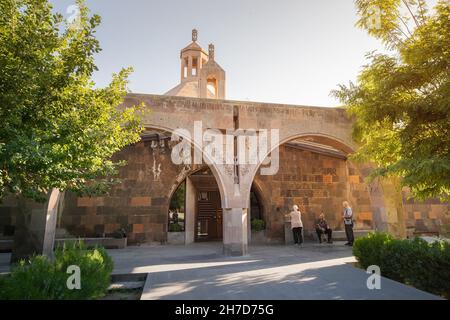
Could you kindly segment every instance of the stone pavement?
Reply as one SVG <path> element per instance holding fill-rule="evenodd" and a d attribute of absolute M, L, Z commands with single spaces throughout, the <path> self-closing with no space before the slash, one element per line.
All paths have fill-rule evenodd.
<path fill-rule="evenodd" d="M 355 260 L 351 253 L 351 248 L 344 246 L 342 242 L 336 242 L 332 245 L 307 243 L 303 248 L 282 245 L 264 246 L 249 246 L 249 255 L 238 257 L 222 256 L 222 243 L 196 243 L 186 246 L 151 246 L 129 247 L 125 249 L 107 250 L 115 262 L 114 274 L 138 273 L 148 273 L 141 299 L 145 300 L 150 299 L 231 299 L 235 300 L 254 299 L 272 300 L 305 299 L 441 299 L 433 295 L 382 277 L 380 290 L 369 290 L 366 285 L 368 275 L 365 271 L 353 266 Z M 8 271 L 9 254 L 0 254 L 0 272 Z"/>
<path fill-rule="evenodd" d="M 10 266 L 9 268 L 10 255 L 11 257 L 10 253 L 0 253 L 0 274 L 2 273 L 9 272 Z"/>
<path fill-rule="evenodd" d="M 222 256 L 222 243 L 197 243 L 186 246 L 129 247 L 123 250 L 111 250 L 110 252 L 115 262 L 115 273 L 149 273 L 141 299 L 231 299 L 235 300 L 254 299 L 280 300 L 293 299 L 439 299 L 439 297 L 382 277 L 380 290 L 369 290 L 365 284 L 369 275 L 364 271 L 353 266 L 355 260 L 351 253 L 351 248 L 344 246 L 342 241 L 332 245 L 307 243 L 303 248 L 291 246 L 250 246 L 248 255 L 241 257 L 228 257 Z"/>

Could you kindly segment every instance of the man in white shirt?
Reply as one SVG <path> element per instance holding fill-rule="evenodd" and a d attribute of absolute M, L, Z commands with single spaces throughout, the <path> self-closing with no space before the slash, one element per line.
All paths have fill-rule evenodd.
<path fill-rule="evenodd" d="M 293 205 L 293 210 L 290 214 L 291 227 L 293 234 L 294 239 L 294 243 L 297 245 L 301 245 L 303 242 L 303 236 L 302 232 L 303 224 L 301 218 L 301 213 L 297 205 Z"/>

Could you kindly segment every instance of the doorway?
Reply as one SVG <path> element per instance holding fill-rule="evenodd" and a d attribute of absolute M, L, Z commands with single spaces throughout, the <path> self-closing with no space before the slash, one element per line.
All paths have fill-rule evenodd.
<path fill-rule="evenodd" d="M 222 207 L 219 189 L 216 181 L 213 175 L 209 169 L 205 169 L 192 174 L 189 178 L 194 186 L 196 193 L 196 201 L 194 235 L 194 240 L 199 242 L 204 241 L 217 241 L 222 240 L 223 236 Z"/>
<path fill-rule="evenodd" d="M 220 198 L 220 194 L 218 190 L 211 190 L 209 191 L 202 191 L 198 192 L 196 223 L 195 238 L 196 241 L 207 241 L 222 240 L 222 211 Z"/>

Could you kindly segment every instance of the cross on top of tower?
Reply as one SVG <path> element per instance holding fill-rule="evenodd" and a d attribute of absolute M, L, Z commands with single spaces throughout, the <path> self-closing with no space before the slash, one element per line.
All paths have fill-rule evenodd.
<path fill-rule="evenodd" d="M 209 44 L 208 51 L 209 49 L 209 58 L 210 60 L 214 60 L 214 53 L 215 49 L 214 44 Z"/>

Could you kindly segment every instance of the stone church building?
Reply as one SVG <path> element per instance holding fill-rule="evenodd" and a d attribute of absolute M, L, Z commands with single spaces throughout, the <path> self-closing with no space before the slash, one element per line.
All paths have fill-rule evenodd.
<path fill-rule="evenodd" d="M 66 191 L 56 216 L 56 237 L 110 237 L 121 229 L 126 232 L 128 244 L 158 243 L 168 245 L 207 241 L 223 241 L 225 254 L 238 255 L 245 254 L 249 243 L 285 243 L 289 232 L 286 217 L 294 204 L 298 204 L 302 213 L 305 237 L 313 236 L 316 219 L 322 211 L 334 231 L 343 230 L 342 213 L 342 201 L 349 201 L 355 215 L 355 229 L 386 231 L 401 237 L 449 232 L 449 206 L 436 200 L 419 202 L 409 199 L 407 190 L 399 188 L 396 181 L 375 181 L 368 184 L 365 179 L 371 170 L 371 166 L 351 162 L 347 156 L 358 148 L 351 135 L 352 121 L 343 109 L 248 102 L 226 100 L 226 73 L 215 59 L 215 48 L 211 44 L 206 52 L 198 43 L 197 30 L 193 30 L 191 43 L 180 51 L 180 83 L 162 95 L 129 94 L 120 109 L 143 102 L 151 111 L 142 116 L 145 131 L 140 142 L 125 148 L 113 157 L 128 162 L 119 172 L 121 183 L 114 186 L 107 195 L 99 197 L 80 197 Z M 187 131 L 186 139 L 195 136 L 194 124 L 201 121 L 203 130 L 214 129 L 222 132 L 231 129 L 236 131 L 250 129 L 260 135 L 263 130 L 278 129 L 278 139 L 266 154 L 275 162 L 274 151 L 278 154 L 278 169 L 275 174 L 263 175 L 260 168 L 266 164 L 214 163 L 176 163 L 172 160 L 173 148 L 179 143 L 173 139 L 173 132 L 181 128 Z M 6 199 L 0 206 L 0 233 L 13 233 L 17 209 L 14 200 Z M 193 143 L 194 152 L 202 149 Z M 239 133 L 232 137 L 237 141 Z"/>

